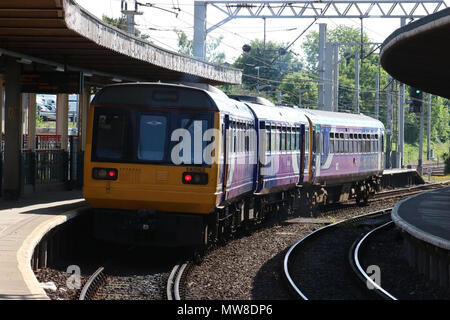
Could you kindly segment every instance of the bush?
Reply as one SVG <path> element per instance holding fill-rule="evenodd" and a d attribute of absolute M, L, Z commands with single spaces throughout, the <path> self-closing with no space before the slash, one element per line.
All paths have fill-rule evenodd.
<path fill-rule="evenodd" d="M 449 148 L 449 153 L 445 153 L 443 154 L 445 166 L 444 171 L 445 175 L 450 174 L 450 150 Z"/>

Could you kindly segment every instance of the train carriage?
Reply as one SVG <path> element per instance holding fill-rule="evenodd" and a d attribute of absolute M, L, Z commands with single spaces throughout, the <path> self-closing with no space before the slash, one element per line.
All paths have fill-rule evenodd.
<path fill-rule="evenodd" d="M 228 97 L 221 91 L 211 86 L 198 84 L 133 83 L 107 86 L 97 94 L 91 104 L 88 121 L 84 171 L 83 193 L 87 202 L 94 210 L 94 232 L 97 237 L 115 242 L 184 246 L 204 246 L 209 242 L 224 239 L 239 229 L 282 211 L 293 212 L 294 204 L 305 203 L 302 214 L 310 214 L 309 210 L 314 204 L 342 201 L 354 196 L 359 201 L 365 201 L 378 185 L 383 166 L 382 156 L 384 129 L 382 123 L 366 116 L 275 106 L 260 98 Z"/>
<path fill-rule="evenodd" d="M 330 201 L 334 202 L 347 200 L 352 195 L 356 197 L 357 201 L 363 200 L 367 202 L 368 194 L 374 192 L 383 171 L 384 165 L 382 156 L 384 139 L 384 126 L 380 121 L 361 114 L 340 113 L 317 110 L 304 109 L 303 112 L 308 119 L 312 129 L 309 133 L 311 142 L 311 150 L 313 157 L 310 166 L 310 178 L 305 181 L 314 185 L 324 187 L 319 194 L 325 194 L 325 198 L 318 202 Z"/>

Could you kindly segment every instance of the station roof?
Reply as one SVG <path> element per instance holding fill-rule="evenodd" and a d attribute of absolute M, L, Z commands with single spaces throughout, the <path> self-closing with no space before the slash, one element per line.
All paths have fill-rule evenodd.
<path fill-rule="evenodd" d="M 450 98 L 450 90 L 448 86 L 448 72 L 450 69 L 449 51 L 450 47 L 450 8 L 448 8 L 427 16 L 398 29 L 394 32 L 384 41 L 381 51 L 381 63 L 384 69 L 396 79 L 406 84 L 424 91 L 441 96 L 446 98 Z"/>
<path fill-rule="evenodd" d="M 223 84 L 241 84 L 242 71 L 237 69 L 219 66 L 166 50 L 109 25 L 100 20 L 81 7 L 73 0 L 0 0 L 0 54 L 18 57 L 35 62 L 49 65 L 53 67 L 67 66 L 67 70 L 85 71 L 85 74 L 91 74 L 106 83 L 111 82 L 111 77 L 119 78 L 125 81 L 184 81 L 208 83 L 212 85 Z"/>

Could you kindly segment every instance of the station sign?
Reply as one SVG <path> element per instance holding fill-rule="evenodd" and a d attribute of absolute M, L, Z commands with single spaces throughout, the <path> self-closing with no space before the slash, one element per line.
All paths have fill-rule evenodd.
<path fill-rule="evenodd" d="M 82 72 L 24 72 L 21 76 L 21 92 L 30 93 L 57 94 L 59 93 L 64 94 L 81 94 L 83 86 L 83 76 Z"/>

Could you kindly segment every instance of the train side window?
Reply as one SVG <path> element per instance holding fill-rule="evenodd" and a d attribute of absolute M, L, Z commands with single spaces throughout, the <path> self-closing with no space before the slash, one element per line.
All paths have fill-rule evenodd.
<path fill-rule="evenodd" d="M 349 151 L 349 147 L 348 134 L 344 134 L 344 153 L 348 153 Z"/>
<path fill-rule="evenodd" d="M 277 152 L 280 151 L 280 147 L 281 133 L 281 129 L 280 127 L 276 127 L 276 147 L 275 149 Z"/>
<path fill-rule="evenodd" d="M 317 131 L 314 132 L 313 147 L 313 151 L 318 154 L 320 154 L 323 152 L 319 149 L 321 149 L 321 133 Z"/>
<path fill-rule="evenodd" d="M 270 152 L 271 150 L 271 130 L 270 126 L 267 126 L 265 130 L 266 130 L 266 151 Z"/>
<path fill-rule="evenodd" d="M 238 153 L 242 152 L 243 148 L 242 147 L 243 143 L 242 142 L 242 124 L 240 123 L 239 122 L 237 126 L 238 136 L 238 147 L 237 149 Z"/>
<path fill-rule="evenodd" d="M 291 140 L 291 146 L 293 150 L 298 150 L 297 137 L 299 132 L 299 128 L 293 128 L 293 130 Z"/>
<path fill-rule="evenodd" d="M 231 135 L 231 148 L 230 148 L 233 153 L 237 152 L 236 151 L 236 135 L 235 125 L 234 121 L 230 123 Z"/>
<path fill-rule="evenodd" d="M 286 127 L 282 127 L 281 130 L 281 138 L 280 145 L 281 149 L 279 150 L 284 151 L 286 150 Z"/>
<path fill-rule="evenodd" d="M 309 135 L 309 129 L 306 129 L 305 132 L 305 152 L 308 153 L 309 151 L 310 138 Z"/>
<path fill-rule="evenodd" d="M 286 150 L 291 150 L 291 128 L 288 127 L 286 130 L 287 134 L 286 132 Z"/>
<path fill-rule="evenodd" d="M 250 136 L 248 135 L 249 129 L 249 125 L 247 122 L 244 126 L 244 136 L 245 146 L 245 150 L 243 151 L 247 152 L 249 151 L 250 141 Z"/>
<path fill-rule="evenodd" d="M 275 127 L 271 127 L 271 152 L 277 151 L 276 150 L 276 129 Z"/>
<path fill-rule="evenodd" d="M 334 153 L 334 133 L 332 132 L 330 132 L 329 137 L 330 135 L 330 140 L 329 138 L 330 144 L 329 142 L 330 153 Z"/>
<path fill-rule="evenodd" d="M 349 153 L 353 153 L 353 136 L 351 133 L 349 141 Z"/>
<path fill-rule="evenodd" d="M 339 142 L 338 135 L 335 135 L 334 144 L 334 151 L 335 153 L 339 153 Z"/>

